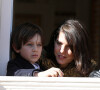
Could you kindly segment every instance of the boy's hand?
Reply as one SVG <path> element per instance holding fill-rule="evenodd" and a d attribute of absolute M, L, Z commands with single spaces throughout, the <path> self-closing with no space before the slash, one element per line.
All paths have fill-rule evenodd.
<path fill-rule="evenodd" d="M 39 72 L 35 75 L 38 77 L 63 77 L 64 74 L 63 73 L 59 68 L 55 68 L 53 67 L 47 70 L 42 72 Z"/>

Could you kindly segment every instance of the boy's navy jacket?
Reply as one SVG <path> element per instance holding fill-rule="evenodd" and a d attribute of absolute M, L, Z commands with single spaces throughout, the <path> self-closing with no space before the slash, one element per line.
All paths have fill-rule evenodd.
<path fill-rule="evenodd" d="M 8 63 L 7 68 L 7 74 L 5 75 L 10 76 L 33 76 L 34 71 L 42 71 L 39 69 L 35 69 L 33 65 L 26 60 L 20 56 L 17 56 L 14 60 L 10 60 Z"/>

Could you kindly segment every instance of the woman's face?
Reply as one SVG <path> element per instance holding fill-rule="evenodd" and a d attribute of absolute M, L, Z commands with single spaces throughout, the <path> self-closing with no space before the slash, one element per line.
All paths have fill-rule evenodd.
<path fill-rule="evenodd" d="M 55 42 L 54 48 L 54 52 L 57 62 L 60 66 L 61 68 L 65 68 L 73 59 L 74 57 L 71 49 L 68 44 L 67 39 L 66 41 L 65 34 L 62 32 L 60 32 L 56 41 Z"/>

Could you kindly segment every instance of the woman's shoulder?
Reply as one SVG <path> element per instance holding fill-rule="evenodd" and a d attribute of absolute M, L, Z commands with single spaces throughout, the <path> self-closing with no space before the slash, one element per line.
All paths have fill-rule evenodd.
<path fill-rule="evenodd" d="M 91 60 L 91 64 L 93 65 L 91 65 L 94 71 L 96 69 L 98 65 L 96 60 L 92 59 Z"/>
<path fill-rule="evenodd" d="M 100 77 L 100 70 L 98 70 L 98 64 L 96 60 L 92 59 L 91 61 L 93 69 L 91 73 L 90 72 L 89 77 Z"/>
<path fill-rule="evenodd" d="M 91 63 L 94 65 L 97 65 L 97 61 L 93 59 L 91 59 Z"/>

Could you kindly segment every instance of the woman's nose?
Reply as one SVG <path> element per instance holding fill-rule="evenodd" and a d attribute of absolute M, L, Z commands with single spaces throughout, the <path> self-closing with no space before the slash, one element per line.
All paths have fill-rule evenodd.
<path fill-rule="evenodd" d="M 63 53 L 64 53 L 65 48 L 66 47 L 62 45 L 60 49 L 60 52 Z"/>

